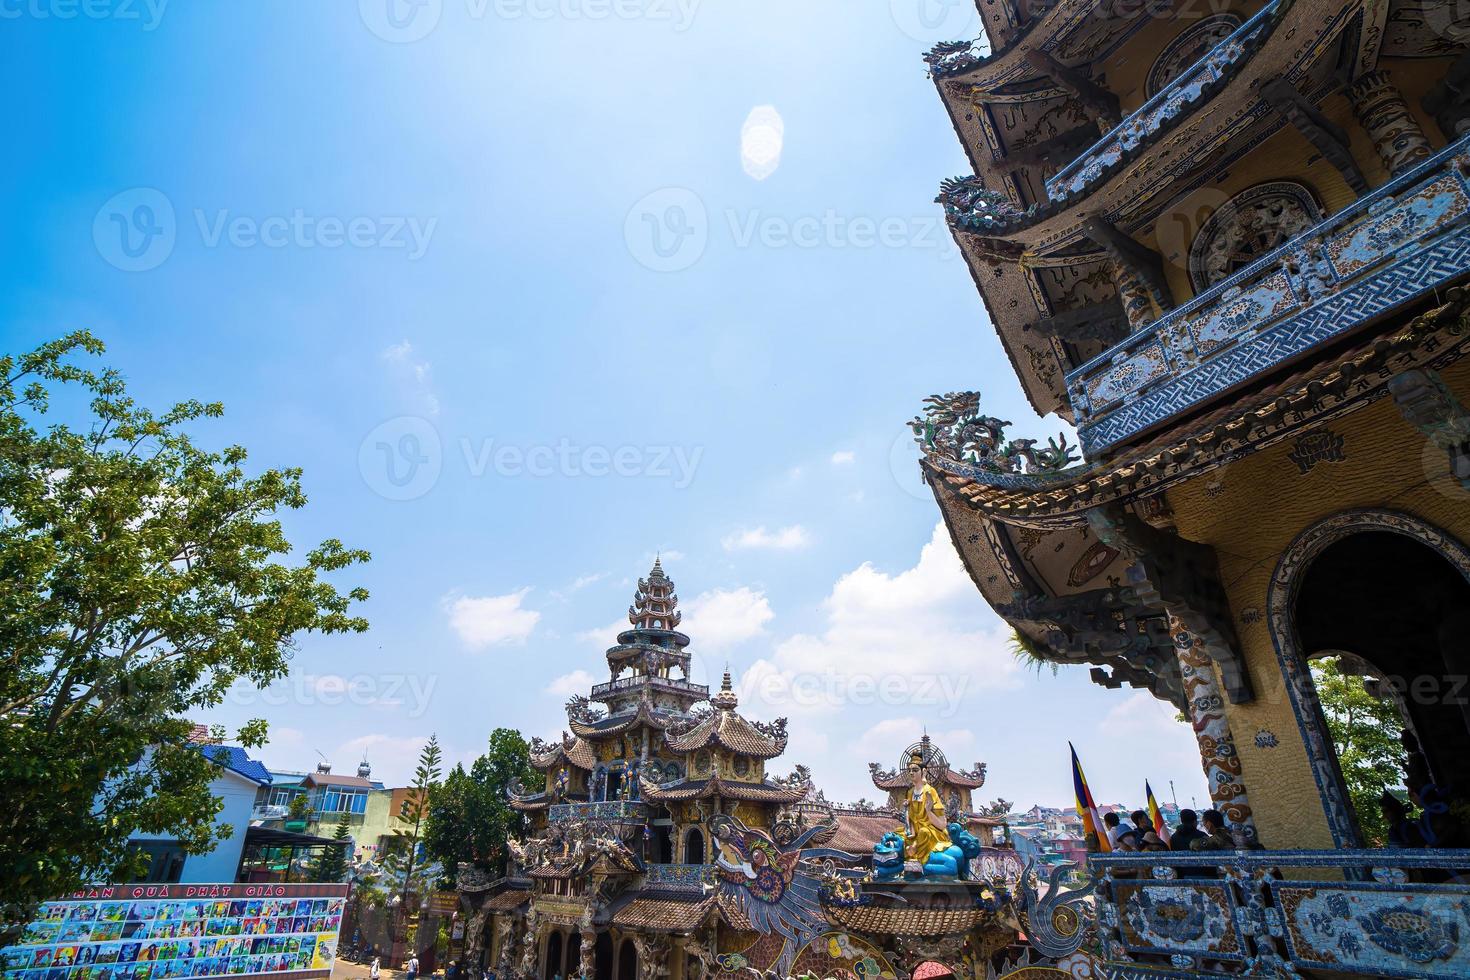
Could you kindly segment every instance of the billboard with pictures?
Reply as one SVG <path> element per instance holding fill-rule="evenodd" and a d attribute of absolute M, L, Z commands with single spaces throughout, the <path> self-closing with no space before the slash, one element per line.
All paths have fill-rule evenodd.
<path fill-rule="evenodd" d="M 347 885 L 232 884 L 138 885 L 96 887 L 66 899 L 45 903 L 14 945 L 0 950 L 4 980 L 160 980 L 220 977 L 287 977 L 296 980 L 328 976 L 335 958 Z"/>

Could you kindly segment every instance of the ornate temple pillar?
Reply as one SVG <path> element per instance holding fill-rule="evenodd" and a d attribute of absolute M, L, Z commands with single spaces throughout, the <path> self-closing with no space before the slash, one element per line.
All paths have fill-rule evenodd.
<path fill-rule="evenodd" d="M 1431 156 L 1431 148 L 1420 126 L 1411 113 L 1404 97 L 1383 71 L 1375 71 L 1362 76 L 1349 87 L 1348 93 L 1355 116 L 1368 134 L 1385 166 L 1392 176 Z"/>
<path fill-rule="evenodd" d="M 1225 713 L 1225 697 L 1215 673 L 1213 660 L 1207 651 L 1205 641 L 1171 611 L 1168 615 L 1169 628 L 1179 661 L 1183 688 L 1188 704 L 1189 719 L 1195 733 L 1214 808 L 1222 812 L 1232 827 L 1239 827 L 1251 841 L 1256 838 L 1256 830 L 1242 775 L 1242 766 Z"/>
<path fill-rule="evenodd" d="M 687 937 L 675 935 L 671 939 L 668 966 L 668 980 L 685 980 L 686 955 L 685 948 Z"/>
<path fill-rule="evenodd" d="M 1119 297 L 1131 332 L 1146 326 L 1153 318 L 1153 305 L 1147 288 L 1139 278 L 1121 262 L 1115 261 L 1111 263 L 1113 273 L 1118 286 Z"/>

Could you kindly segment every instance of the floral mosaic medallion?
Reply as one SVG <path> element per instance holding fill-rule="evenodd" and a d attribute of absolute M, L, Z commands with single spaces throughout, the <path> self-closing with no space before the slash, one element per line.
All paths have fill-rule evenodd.
<path fill-rule="evenodd" d="M 1138 884 L 1114 882 L 1113 887 L 1122 910 L 1120 930 L 1125 945 L 1132 952 L 1184 953 L 1234 960 L 1241 955 L 1241 947 L 1233 925 L 1232 902 L 1222 885 L 1178 882 Z"/>
<path fill-rule="evenodd" d="M 1294 963 L 1302 967 L 1322 966 L 1380 976 L 1402 975 L 1411 963 L 1416 976 L 1459 978 L 1470 976 L 1470 909 L 1470 887 L 1408 885 L 1367 890 L 1361 885 L 1314 884 L 1309 886 L 1277 882 L 1272 888 L 1285 920 L 1285 932 Z"/>
<path fill-rule="evenodd" d="M 1309 189 L 1295 182 L 1278 181 L 1258 185 L 1241 192 L 1216 211 L 1205 223 L 1191 247 L 1189 257 L 1189 275 L 1197 291 L 1207 289 L 1321 221 L 1325 215 Z"/>

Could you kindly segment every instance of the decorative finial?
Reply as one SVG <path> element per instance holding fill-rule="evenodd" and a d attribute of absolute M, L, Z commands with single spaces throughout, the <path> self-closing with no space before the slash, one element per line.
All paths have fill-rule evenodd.
<path fill-rule="evenodd" d="M 727 668 L 723 675 L 720 691 L 710 699 L 712 704 L 721 710 L 732 710 L 738 706 L 738 696 L 733 692 L 732 677 L 730 672 Z"/>

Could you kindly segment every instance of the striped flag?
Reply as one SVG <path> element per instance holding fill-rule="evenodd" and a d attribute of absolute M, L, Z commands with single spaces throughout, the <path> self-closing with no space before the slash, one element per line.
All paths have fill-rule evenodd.
<path fill-rule="evenodd" d="M 1155 833 L 1165 846 L 1169 846 L 1171 841 L 1170 834 L 1154 794 L 1147 780 L 1145 786 L 1148 811 Z"/>
<path fill-rule="evenodd" d="M 1070 743 L 1072 770 L 1076 810 L 1083 824 L 1084 836 L 1096 840 L 1098 852 L 1110 852 L 1112 847 L 1102 820 L 1083 773 L 1075 748 Z"/>

